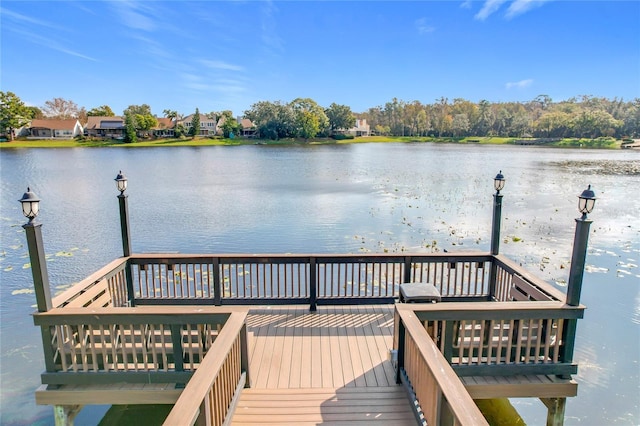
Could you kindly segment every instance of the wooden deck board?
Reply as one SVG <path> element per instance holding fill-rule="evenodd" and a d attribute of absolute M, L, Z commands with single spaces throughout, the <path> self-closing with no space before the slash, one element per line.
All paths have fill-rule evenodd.
<path fill-rule="evenodd" d="M 235 426 L 265 424 L 293 425 L 318 424 L 346 424 L 353 425 L 361 424 L 390 425 L 415 425 L 416 421 L 411 411 L 410 405 L 403 388 L 398 386 L 391 387 L 361 388 L 319 388 L 297 389 L 293 392 L 289 389 L 245 389 L 239 401 L 231 424 Z"/>
<path fill-rule="evenodd" d="M 392 325 L 393 305 L 385 305 L 377 307 L 370 306 L 320 307 L 317 312 L 309 312 L 306 307 L 291 306 L 271 309 L 261 308 L 251 309 L 247 322 L 251 348 L 250 369 L 252 376 L 252 388 L 329 388 L 395 385 L 393 368 L 388 360 L 388 354 L 392 344 Z"/>

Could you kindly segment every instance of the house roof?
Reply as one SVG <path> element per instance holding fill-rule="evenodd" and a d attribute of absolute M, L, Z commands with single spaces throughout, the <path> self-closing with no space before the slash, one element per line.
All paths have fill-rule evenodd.
<path fill-rule="evenodd" d="M 31 123 L 31 128 L 42 128 L 56 130 L 73 130 L 78 123 L 78 119 L 68 119 L 64 120 L 48 119 L 34 119 Z"/>
<path fill-rule="evenodd" d="M 170 129 L 174 127 L 175 126 L 175 122 L 169 118 L 157 118 L 158 124 L 155 128 L 156 129 Z"/>
<path fill-rule="evenodd" d="M 201 124 L 203 122 L 216 122 L 216 120 L 214 119 L 209 118 L 205 115 L 203 114 L 199 114 Z M 187 116 L 180 120 L 181 123 L 191 122 L 192 118 L 193 118 L 194 114 L 191 114 Z"/>
<path fill-rule="evenodd" d="M 246 118 L 244 118 L 240 120 L 240 123 L 243 129 L 249 129 L 254 128 L 256 127 L 254 123 L 250 120 Z"/>
<path fill-rule="evenodd" d="M 124 126 L 124 119 L 120 116 L 89 116 L 86 124 L 84 129 L 98 129 L 102 128 L 102 121 L 109 122 L 122 122 L 121 127 Z M 112 125 L 106 127 L 113 128 L 115 127 Z"/>

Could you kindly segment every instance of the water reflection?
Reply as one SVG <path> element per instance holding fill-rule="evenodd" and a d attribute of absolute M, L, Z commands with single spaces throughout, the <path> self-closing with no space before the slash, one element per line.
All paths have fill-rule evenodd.
<path fill-rule="evenodd" d="M 365 144 L 359 145 L 273 147 L 265 146 L 147 149 L 75 149 L 0 151 L 1 178 L 0 256 L 1 424 L 53 424 L 50 408 L 33 406 L 33 393 L 43 367 L 38 333 L 29 315 L 35 305 L 25 243 L 18 199 L 28 184 L 41 198 L 43 234 L 53 292 L 58 292 L 121 254 L 114 176 L 121 169 L 128 177 L 133 250 L 137 252 L 328 253 L 489 250 L 493 176 L 501 169 L 508 180 L 504 191 L 501 251 L 540 277 L 562 288 L 566 285 L 577 206 L 577 195 L 590 183 L 597 193 L 582 301 L 589 308 L 578 327 L 576 359 L 579 363 L 579 396 L 568 401 L 566 424 L 612 423 L 635 424 L 640 423 L 638 349 L 640 345 L 640 284 L 638 267 L 640 254 L 640 200 L 636 195 L 640 160 L 637 151 L 608 151 L 554 150 L 526 147 L 468 146 L 421 144 Z M 518 407 L 529 424 L 544 424 L 545 410 L 539 401 L 517 400 Z M 83 412 L 77 424 L 91 424 L 106 408 Z"/>

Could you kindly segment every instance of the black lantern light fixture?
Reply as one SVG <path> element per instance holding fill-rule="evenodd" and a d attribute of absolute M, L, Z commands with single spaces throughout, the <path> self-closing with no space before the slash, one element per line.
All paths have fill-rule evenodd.
<path fill-rule="evenodd" d="M 23 194 L 22 198 L 19 200 L 22 205 L 22 209 L 24 216 L 28 218 L 31 224 L 39 212 L 39 204 L 40 200 L 35 193 L 32 192 L 28 186 L 27 192 Z"/>
<path fill-rule="evenodd" d="M 503 176 L 501 169 L 500 171 L 496 176 L 494 179 L 494 187 L 496 190 L 498 194 L 499 194 L 502 189 L 503 189 L 505 185 L 505 181 L 504 174 Z"/>
<path fill-rule="evenodd" d="M 122 195 L 127 188 L 127 179 L 122 172 L 123 171 L 119 171 L 119 172 L 115 179 L 114 179 L 116 183 L 117 187 L 121 194 Z"/>
<path fill-rule="evenodd" d="M 25 231 L 30 262 L 38 311 L 45 312 L 52 308 L 50 288 L 45 254 L 43 245 L 41 229 L 42 225 L 34 220 L 39 213 L 39 204 L 40 200 L 34 192 L 28 187 L 26 192 L 19 201 L 21 203 L 23 214 L 30 220 L 22 226 Z"/>
<path fill-rule="evenodd" d="M 588 185 L 588 188 L 583 191 L 579 197 L 578 210 L 583 214 L 583 218 L 586 218 L 586 215 L 592 212 L 595 205 L 596 198 L 594 192 L 591 188 L 591 185 Z"/>

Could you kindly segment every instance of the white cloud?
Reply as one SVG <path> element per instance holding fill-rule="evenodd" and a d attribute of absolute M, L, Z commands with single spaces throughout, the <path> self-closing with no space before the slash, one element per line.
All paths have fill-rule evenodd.
<path fill-rule="evenodd" d="M 200 60 L 201 63 L 206 66 L 213 69 L 217 69 L 233 71 L 244 71 L 244 67 L 237 65 L 221 61 L 205 60 Z"/>
<path fill-rule="evenodd" d="M 426 34 L 431 33 L 435 31 L 435 27 L 427 23 L 427 19 L 425 18 L 420 18 L 415 21 L 415 25 L 420 35 L 421 34 Z"/>
<path fill-rule="evenodd" d="M 499 9 L 502 4 L 506 2 L 506 0 L 486 0 L 481 10 L 475 15 L 475 19 L 481 20 L 483 21 Z"/>
<path fill-rule="evenodd" d="M 154 11 L 149 9 L 149 7 L 140 2 L 130 1 L 117 1 L 112 2 L 120 19 L 124 25 L 130 28 L 138 30 L 151 31 L 155 30 L 156 26 L 152 17 Z"/>
<path fill-rule="evenodd" d="M 506 18 L 509 19 L 524 13 L 532 9 L 539 7 L 550 0 L 514 0 L 510 5 L 505 15 Z"/>
<path fill-rule="evenodd" d="M 18 13 L 9 10 L 5 8 L 0 8 L 0 15 L 13 21 L 17 22 L 30 24 L 37 25 L 54 29 L 59 30 L 66 30 L 65 28 L 60 26 L 54 25 L 49 22 L 38 19 Z"/>
<path fill-rule="evenodd" d="M 505 14 L 505 18 L 509 19 L 527 12 L 542 5 L 547 2 L 551 1 L 553 0 L 512 0 Z M 475 15 L 475 19 L 484 21 L 491 15 L 497 11 L 502 5 L 509 0 L 485 0 L 481 10 Z M 466 8 L 471 6 L 471 0 L 467 0 L 460 6 Z"/>
<path fill-rule="evenodd" d="M 50 37 L 46 37 L 23 30 L 12 30 L 17 34 L 22 35 L 24 39 L 32 43 L 73 56 L 77 57 L 94 62 L 99 62 L 96 58 L 91 57 L 78 52 L 55 40 Z"/>
<path fill-rule="evenodd" d="M 516 82 L 507 82 L 505 86 L 508 90 L 513 88 L 518 89 L 523 89 L 528 87 L 532 85 L 533 81 L 533 79 L 526 79 Z"/>
<path fill-rule="evenodd" d="M 473 1 L 471 0 L 467 0 L 462 3 L 461 2 L 460 8 L 466 9 L 470 9 L 472 6 Z"/>

